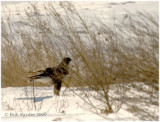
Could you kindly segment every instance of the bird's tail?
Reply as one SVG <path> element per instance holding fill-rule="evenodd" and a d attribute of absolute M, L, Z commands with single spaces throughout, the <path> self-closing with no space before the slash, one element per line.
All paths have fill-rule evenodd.
<path fill-rule="evenodd" d="M 27 73 L 34 73 L 43 72 L 43 70 L 40 70 L 36 71 L 30 71 Z"/>
<path fill-rule="evenodd" d="M 27 83 L 28 82 L 33 82 L 33 80 L 38 78 L 39 76 L 40 75 L 36 75 L 32 76 L 28 77 Z M 39 70 L 37 71 L 30 71 L 27 73 L 32 73 L 33 74 L 43 72 L 43 70 Z"/>

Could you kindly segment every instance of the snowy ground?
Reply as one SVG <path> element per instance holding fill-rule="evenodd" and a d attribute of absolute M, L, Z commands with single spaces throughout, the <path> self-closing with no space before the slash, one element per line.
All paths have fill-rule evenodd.
<path fill-rule="evenodd" d="M 41 87 L 37 87 L 35 91 L 36 96 L 35 101 L 36 110 L 35 111 L 34 103 L 34 99 L 31 92 L 32 91 L 31 87 L 26 89 L 24 88 L 8 88 L 2 89 L 2 112 L 2 120 L 12 120 L 16 121 L 21 120 L 19 121 L 26 120 L 34 120 L 32 119 L 39 120 L 57 120 L 55 119 L 62 120 L 104 120 L 104 119 L 87 111 L 81 107 L 84 103 L 82 100 L 71 92 L 67 90 L 66 92 L 65 90 L 65 95 L 59 97 L 53 96 L 53 88 L 51 87 L 44 87 L 46 88 Z M 29 117 L 23 117 L 23 115 L 27 114 L 34 114 L 34 118 L 33 116 Z M 63 94 L 64 88 L 63 88 L 61 92 L 61 94 Z M 28 92 L 29 96 L 26 96 L 26 92 Z"/>
<path fill-rule="evenodd" d="M 123 104 L 122 108 L 116 113 L 110 114 L 105 118 L 104 118 L 92 113 L 86 109 L 87 105 L 77 96 L 73 92 L 68 89 L 63 88 L 59 97 L 53 96 L 53 87 L 36 87 L 35 92 L 35 103 L 34 98 L 32 92 L 32 87 L 23 87 L 19 88 L 15 87 L 9 87 L 1 89 L 2 93 L 2 111 L 1 115 L 3 120 L 8 121 L 27 121 L 31 120 L 40 121 L 50 121 L 54 120 L 65 121 L 70 121 L 74 120 L 79 121 L 84 120 L 82 121 L 88 120 L 92 121 L 117 120 L 154 120 L 158 121 L 159 115 L 159 107 L 156 103 L 151 104 L 148 102 L 144 103 L 143 99 L 133 103 L 136 94 L 141 94 L 142 98 L 144 95 L 148 101 L 149 97 L 144 93 L 138 93 L 137 91 L 133 91 L 135 96 L 130 95 L 129 93 L 127 97 L 128 103 Z M 89 18 L 96 21 L 98 19 L 103 20 L 108 22 L 114 17 L 119 18 L 124 17 L 127 11 L 135 13 L 135 12 L 140 10 L 142 11 L 146 11 L 150 13 L 154 12 L 158 14 L 158 2 L 137 2 L 139 1 L 131 2 L 126 1 L 112 2 L 114 1 L 106 2 L 97 2 L 74 2 L 75 6 L 77 7 L 78 11 L 83 13 Z M 2 9 L 2 18 L 5 20 L 4 16 L 9 15 L 9 14 L 13 16 L 12 20 L 13 23 L 22 27 L 25 25 L 25 22 L 20 22 L 19 17 L 21 14 L 24 18 L 24 8 L 28 7 L 28 2 L 2 2 Z M 132 109 L 135 104 L 137 108 L 136 111 Z M 40 2 L 39 7 L 44 3 Z M 143 108 L 139 108 L 142 104 L 143 104 Z M 82 92 L 77 90 L 76 92 Z"/>
<path fill-rule="evenodd" d="M 91 2 L 73 2 L 73 3 L 80 14 L 85 15 L 85 17 L 89 17 L 86 19 L 90 19 L 92 21 L 97 21 L 97 19 L 101 19 L 100 20 L 105 22 L 109 22 L 113 20 L 113 17 L 119 18 L 124 17 L 127 12 L 128 11 L 134 13 L 135 13 L 138 11 L 153 13 L 153 12 L 158 13 L 158 2 L 156 1 L 151 2 L 151 1 L 146 2 L 140 1 L 112 1 L 108 2 L 110 1 L 103 2 L 105 1 L 98 2 L 95 1 Z M 28 9 L 26 8 L 30 5 L 29 4 L 28 2 L 2 2 L 2 17 L 9 15 L 13 15 L 13 17 L 11 21 L 15 22 L 15 24 L 20 24 L 21 26 L 21 22 L 18 20 L 19 16 L 23 16 L 24 18 L 25 14 L 24 9 Z M 47 2 L 35 2 L 36 5 L 40 7 L 42 11 L 41 15 L 42 17 L 45 13 L 43 10 L 43 6 L 47 4 Z M 57 10 L 59 9 L 57 6 Z"/>
<path fill-rule="evenodd" d="M 58 120 L 65 121 L 87 121 L 114 120 L 133 120 L 131 121 L 138 120 L 153 120 L 157 121 L 159 116 L 158 113 L 159 112 L 158 108 L 158 104 L 153 102 L 151 103 L 149 99 L 150 98 L 147 94 L 142 92 L 138 92 L 135 90 L 125 93 L 129 95 L 123 98 L 127 100 L 122 106 L 120 110 L 119 111 L 115 113 L 109 114 L 104 118 L 93 113 L 89 111 L 88 106 L 83 100 L 78 97 L 75 93 L 79 94 L 82 91 L 75 88 L 73 93 L 72 90 L 67 89 L 63 87 L 61 91 L 61 96 L 58 97 L 53 95 L 53 88 L 51 87 L 36 87 L 35 90 L 35 98 L 33 96 L 32 89 L 33 91 L 32 87 L 23 87 L 19 88 L 17 87 L 15 88 L 10 87 L 6 88 L 2 88 L 2 120 L 11 121 L 11 120 L 18 121 L 27 121 L 31 120 L 46 121 L 54 121 Z M 142 95 L 138 99 L 136 98 L 138 95 Z M 94 100 L 95 104 L 98 101 Z M 104 116 L 103 112 L 102 115 Z M 92 92 L 94 91 L 89 91 Z"/>
<path fill-rule="evenodd" d="M 149 1 L 150 2 L 136 1 L 119 1 L 113 2 L 115 1 L 110 1 L 104 2 L 105 1 L 98 2 L 95 1 L 91 2 L 72 2 L 75 6 L 78 12 L 83 18 L 85 20 L 89 23 L 87 27 L 92 28 L 95 23 L 97 27 L 98 26 L 95 31 L 102 31 L 103 33 L 103 27 L 101 27 L 100 23 L 106 23 L 111 25 L 116 22 L 114 21 L 112 20 L 124 20 L 125 16 L 130 16 L 129 13 L 135 14 L 140 11 L 143 12 L 147 12 L 151 14 L 158 14 L 158 2 L 154 1 L 153 2 Z M 1 11 L 2 15 L 2 19 L 5 24 L 7 24 L 8 19 L 12 28 L 15 28 L 15 32 L 17 27 L 18 28 L 26 30 L 33 31 L 32 28 L 28 27 L 29 22 L 28 24 L 26 13 L 25 15 L 25 10 L 29 10 L 31 4 L 36 5 L 39 9 L 41 18 L 44 19 L 49 18 L 53 27 L 57 32 L 61 33 L 61 31 L 59 27 L 58 29 L 56 24 L 54 19 L 53 21 L 49 14 L 46 14 L 44 7 L 44 5 L 48 5 L 48 3 L 46 2 L 2 2 L 2 9 Z M 78 24 L 74 25 L 78 33 L 80 34 L 81 38 L 85 38 L 86 31 L 85 33 L 84 29 Z M 14 44 L 16 43 L 17 45 L 21 43 L 21 40 L 17 36 L 16 32 L 15 33 L 9 34 L 10 38 L 16 38 L 16 42 L 13 42 Z M 59 13 L 64 17 L 67 17 L 62 9 L 56 4 L 54 4 L 54 6 Z M 31 12 L 31 18 L 35 18 L 36 14 Z M 33 38 L 35 37 L 34 32 L 32 32 L 33 34 Z M 60 42 L 55 42 L 58 43 Z"/>

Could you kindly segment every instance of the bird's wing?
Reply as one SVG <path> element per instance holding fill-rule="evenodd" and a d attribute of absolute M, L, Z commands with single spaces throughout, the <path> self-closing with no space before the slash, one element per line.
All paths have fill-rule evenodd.
<path fill-rule="evenodd" d="M 57 68 L 53 67 L 49 67 L 44 70 L 40 70 L 33 73 L 41 73 L 30 77 L 29 78 L 33 79 L 37 79 L 37 78 L 49 76 L 50 77 L 55 75 L 55 69 Z"/>
<path fill-rule="evenodd" d="M 38 71 L 37 73 L 39 74 L 29 77 L 30 79 L 30 81 L 38 82 L 45 83 L 53 84 L 54 82 L 51 76 L 52 74 L 53 76 L 53 72 L 52 68 L 48 67 L 50 68 L 46 68 L 45 70 L 41 70 L 40 74 Z"/>
<path fill-rule="evenodd" d="M 69 73 L 68 69 L 66 68 L 68 67 L 62 66 L 61 67 L 57 67 L 56 70 L 56 72 L 60 74 L 61 75 L 68 75 Z"/>
<path fill-rule="evenodd" d="M 54 67 L 48 67 L 50 68 L 46 68 L 45 73 L 46 73 L 51 76 L 51 75 L 55 75 L 56 68 Z"/>

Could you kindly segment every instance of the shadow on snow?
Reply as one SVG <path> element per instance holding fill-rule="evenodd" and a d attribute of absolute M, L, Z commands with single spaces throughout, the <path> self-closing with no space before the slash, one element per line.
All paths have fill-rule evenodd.
<path fill-rule="evenodd" d="M 44 100 L 44 99 L 48 99 L 53 97 L 51 96 L 46 96 L 42 97 L 34 97 L 36 98 L 32 97 L 28 97 L 18 98 L 14 98 L 17 100 L 32 100 L 36 102 L 40 102 Z"/>

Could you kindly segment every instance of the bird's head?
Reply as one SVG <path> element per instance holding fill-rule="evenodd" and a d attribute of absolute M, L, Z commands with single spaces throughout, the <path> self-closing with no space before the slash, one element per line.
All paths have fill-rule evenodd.
<path fill-rule="evenodd" d="M 67 64 L 68 66 L 69 62 L 70 64 L 71 58 L 67 57 L 63 59 L 63 62 Z"/>

